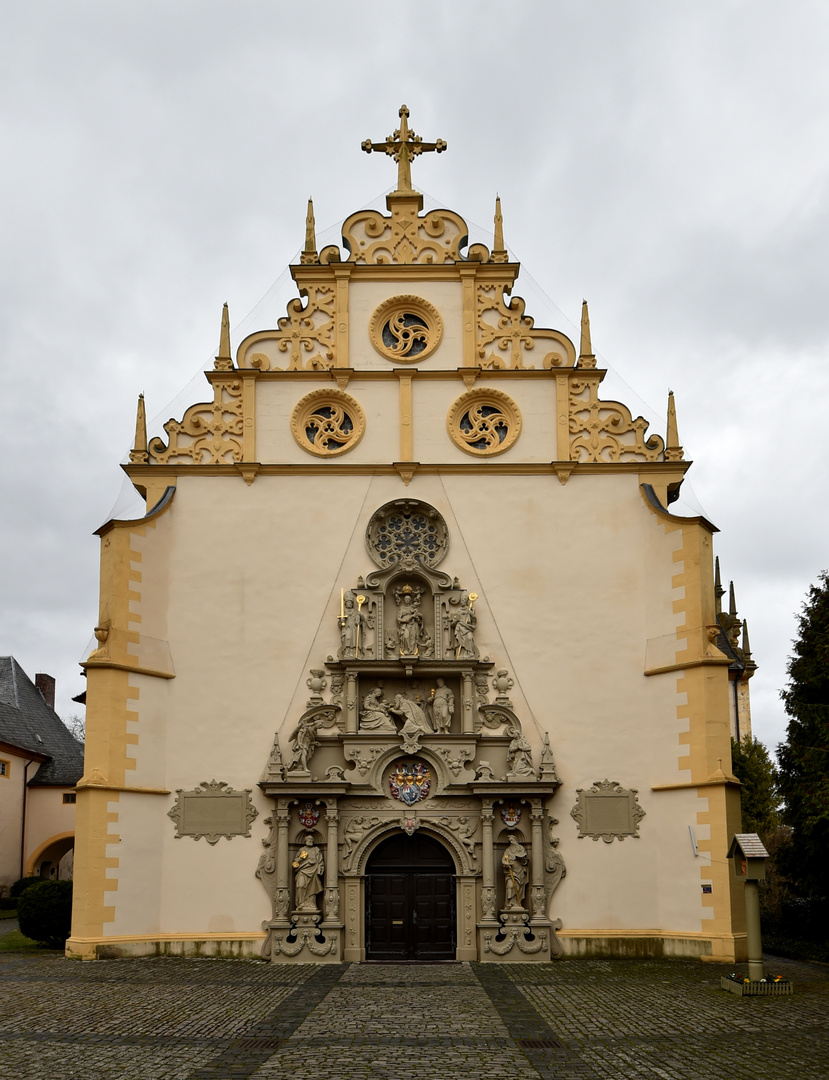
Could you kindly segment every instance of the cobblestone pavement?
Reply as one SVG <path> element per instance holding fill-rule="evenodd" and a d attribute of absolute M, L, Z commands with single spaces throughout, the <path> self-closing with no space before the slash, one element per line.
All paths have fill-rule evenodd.
<path fill-rule="evenodd" d="M 719 990 L 720 966 L 678 961 L 565 961 L 544 965 L 501 964 L 272 966 L 253 961 L 162 959 L 108 961 L 84 964 L 52 954 L 0 954 L 0 1078 L 67 1080 L 233 1080 L 389 1080 L 412 1076 L 420 1080 L 627 1080 L 729 1080 L 736 1075 L 783 1080 L 825 1080 L 829 1074 L 829 968 L 769 959 L 767 971 L 794 979 L 794 997 L 741 999 Z"/>

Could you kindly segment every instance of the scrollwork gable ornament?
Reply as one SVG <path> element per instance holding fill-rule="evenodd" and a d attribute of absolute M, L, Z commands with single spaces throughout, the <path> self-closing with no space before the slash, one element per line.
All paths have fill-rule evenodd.
<path fill-rule="evenodd" d="M 148 446 L 150 464 L 203 465 L 240 463 L 243 456 L 243 428 L 242 381 L 238 379 L 223 379 L 215 381 L 213 402 L 196 403 L 186 410 L 180 422 L 172 418 L 163 425 L 168 437 L 167 445 L 158 437 L 151 439 Z"/>
<path fill-rule="evenodd" d="M 250 799 L 251 789 L 236 791 L 226 783 L 214 780 L 203 782 L 192 790 L 176 789 L 176 803 L 168 812 L 176 827 L 175 838 L 188 836 L 195 840 L 205 838 L 209 844 L 214 845 L 223 837 L 229 840 L 238 835 L 250 837 L 251 824 L 258 814 Z"/>
<path fill-rule="evenodd" d="M 605 780 L 597 780 L 588 790 L 576 789 L 577 801 L 570 813 L 579 826 L 579 839 L 590 836 L 594 841 L 600 839 L 609 844 L 615 839 L 622 841 L 627 836 L 638 838 L 639 823 L 646 813 L 637 801 L 638 789 L 625 789 L 616 781 Z"/>
<path fill-rule="evenodd" d="M 664 439 L 655 434 L 645 438 L 648 422 L 641 416 L 633 419 L 630 410 L 620 402 L 599 400 L 598 390 L 602 375 L 596 374 L 570 380 L 569 408 L 570 459 L 577 462 L 662 461 L 665 447 Z"/>

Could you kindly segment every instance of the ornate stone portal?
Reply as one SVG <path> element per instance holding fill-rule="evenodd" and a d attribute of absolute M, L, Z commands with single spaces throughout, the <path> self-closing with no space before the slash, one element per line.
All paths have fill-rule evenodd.
<path fill-rule="evenodd" d="M 455 861 L 454 950 L 459 960 L 547 960 L 562 953 L 549 903 L 565 871 L 548 805 L 560 785 L 547 734 L 538 764 L 508 693 L 515 683 L 507 671 L 481 655 L 475 642 L 477 593 L 438 568 L 447 553 L 449 532 L 437 509 L 416 500 L 400 499 L 379 508 L 369 522 L 365 542 L 376 569 L 341 591 L 339 615 L 331 631 L 332 654 L 307 680 L 312 696 L 304 713 L 293 720 L 285 764 L 277 736 L 259 786 L 276 802 L 256 874 L 273 903 L 262 956 L 275 962 L 335 962 L 365 959 L 371 923 L 366 914 L 366 866 L 373 851 L 390 836 L 421 834 L 439 842 Z"/>

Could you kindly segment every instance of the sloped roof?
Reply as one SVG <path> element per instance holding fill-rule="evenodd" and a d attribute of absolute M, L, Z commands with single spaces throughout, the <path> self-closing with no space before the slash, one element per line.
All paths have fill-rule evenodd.
<path fill-rule="evenodd" d="M 83 746 L 75 740 L 53 709 L 47 705 L 41 693 L 12 656 L 0 657 L 0 741 L 15 747 L 47 758 L 30 782 L 31 786 L 74 786 L 83 774 Z"/>

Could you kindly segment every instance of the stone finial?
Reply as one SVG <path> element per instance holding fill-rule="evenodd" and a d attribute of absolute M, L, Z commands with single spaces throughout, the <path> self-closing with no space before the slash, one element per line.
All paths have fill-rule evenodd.
<path fill-rule="evenodd" d="M 674 461 L 683 460 L 684 453 L 679 441 L 675 402 L 673 391 L 669 390 L 668 395 L 667 430 L 667 434 L 664 455 L 666 461 Z"/>
<path fill-rule="evenodd" d="M 745 662 L 747 663 L 752 660 L 747 621 L 743 620 L 742 646 L 742 650 Z"/>
<path fill-rule="evenodd" d="M 583 300 L 581 322 L 580 348 L 579 355 L 576 366 L 582 368 L 596 368 L 596 357 L 592 350 L 590 323 L 588 305 L 586 300 Z"/>
<path fill-rule="evenodd" d="M 228 304 L 225 302 L 223 306 L 221 322 L 219 349 L 214 364 L 214 370 L 224 371 L 233 370 L 233 362 L 231 354 Z"/>
<path fill-rule="evenodd" d="M 313 204 L 313 200 L 309 196 L 306 219 L 305 245 L 300 258 L 301 263 L 306 265 L 319 263 L 319 259 L 316 247 L 315 220 Z"/>
<path fill-rule="evenodd" d="M 725 591 L 722 586 L 721 581 L 721 577 L 719 557 L 715 557 L 715 581 L 714 585 L 715 601 L 715 608 L 717 616 L 722 613 L 722 597 Z"/>
<path fill-rule="evenodd" d="M 135 464 L 148 464 L 147 433 L 144 396 L 142 392 L 138 398 L 134 445 L 130 453 L 130 463 Z"/>
<path fill-rule="evenodd" d="M 503 221 L 500 197 L 496 196 L 494 223 L 494 241 L 490 261 L 495 263 L 508 262 L 509 257 L 504 244 Z"/>

